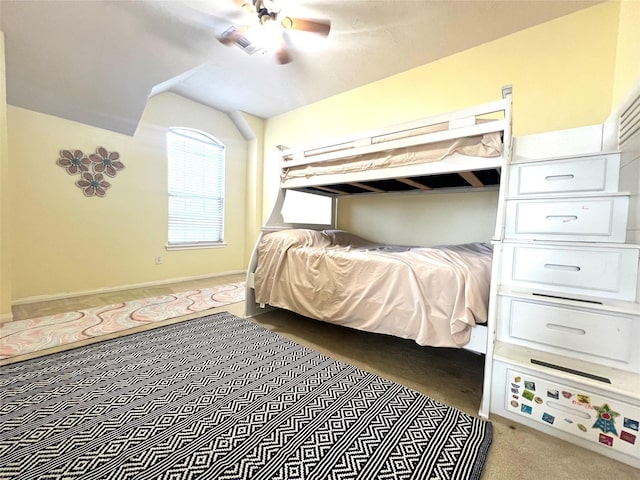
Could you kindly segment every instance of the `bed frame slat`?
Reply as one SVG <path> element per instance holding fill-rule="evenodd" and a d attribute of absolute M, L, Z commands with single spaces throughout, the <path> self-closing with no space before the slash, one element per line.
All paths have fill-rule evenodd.
<path fill-rule="evenodd" d="M 485 185 L 473 172 L 469 171 L 467 172 L 459 172 L 459 175 L 472 186 L 475 187 L 484 187 Z"/>
<path fill-rule="evenodd" d="M 420 190 L 427 191 L 432 189 L 432 188 L 421 183 L 417 181 L 407 178 L 397 178 L 396 180 L 407 185 L 414 187 Z"/>
<path fill-rule="evenodd" d="M 339 195 L 345 195 L 348 193 L 334 188 L 322 186 L 315 186 L 312 188 L 316 189 Z"/>
<path fill-rule="evenodd" d="M 350 182 L 349 185 L 369 191 L 377 193 L 383 193 L 387 191 L 382 189 L 381 189 L 368 185 L 358 182 Z"/>

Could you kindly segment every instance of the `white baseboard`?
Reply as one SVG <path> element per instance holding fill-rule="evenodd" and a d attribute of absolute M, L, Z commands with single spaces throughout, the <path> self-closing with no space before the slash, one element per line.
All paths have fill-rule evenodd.
<path fill-rule="evenodd" d="M 136 284 L 124 285 L 113 287 L 103 288 L 91 290 L 60 293 L 61 294 L 42 295 L 20 298 L 12 301 L 13 306 L 70 298 L 102 293 L 120 291 L 140 288 L 144 288 L 164 285 L 188 281 L 220 277 L 230 275 L 243 274 L 247 273 L 243 270 L 237 270 L 219 273 L 196 276 L 175 278 Z"/>
<path fill-rule="evenodd" d="M 9 312 L 10 313 L 1 313 L 0 316 L 0 324 L 8 322 L 11 322 L 13 319 L 13 314 Z"/>

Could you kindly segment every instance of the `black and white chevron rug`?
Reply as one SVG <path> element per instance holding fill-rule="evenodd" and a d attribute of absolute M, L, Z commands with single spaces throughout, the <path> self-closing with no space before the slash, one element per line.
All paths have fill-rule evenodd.
<path fill-rule="evenodd" d="M 397 384 L 322 355 L 241 318 L 225 312 L 3 367 L 0 378 L 0 478 L 5 479 L 257 479 L 479 479 L 492 438 L 491 424 Z"/>

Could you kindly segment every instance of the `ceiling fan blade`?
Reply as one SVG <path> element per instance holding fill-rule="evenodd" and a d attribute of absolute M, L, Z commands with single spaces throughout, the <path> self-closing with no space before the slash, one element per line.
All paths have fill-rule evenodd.
<path fill-rule="evenodd" d="M 246 53 L 252 55 L 263 50 L 260 46 L 253 43 L 246 35 L 246 28 L 231 26 L 221 34 L 217 36 L 218 41 L 225 45 L 236 45 Z"/>
<path fill-rule="evenodd" d="M 319 34 L 324 36 L 328 36 L 331 26 L 331 22 L 327 20 L 309 19 L 293 17 L 284 17 L 281 22 L 284 28 L 289 29 L 314 33 Z"/>
<path fill-rule="evenodd" d="M 225 45 L 229 45 L 238 41 L 243 37 L 243 32 L 235 26 L 231 26 L 217 36 L 218 41 L 219 41 Z"/>
<path fill-rule="evenodd" d="M 292 62 L 292 56 L 290 50 L 284 45 L 282 45 L 280 49 L 275 53 L 276 57 L 277 60 L 279 64 L 284 65 Z"/>
<path fill-rule="evenodd" d="M 280 47 L 275 53 L 276 58 L 279 64 L 284 65 L 289 63 L 293 60 L 292 56 L 291 51 L 288 44 L 288 38 L 285 31 L 282 31 L 280 38 Z"/>

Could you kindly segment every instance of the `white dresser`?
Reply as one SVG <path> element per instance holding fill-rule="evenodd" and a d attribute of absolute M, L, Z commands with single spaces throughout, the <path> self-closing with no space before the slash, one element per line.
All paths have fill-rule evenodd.
<path fill-rule="evenodd" d="M 494 284 L 491 310 L 495 321 L 496 339 L 493 351 L 490 411 L 640 468 L 640 293 L 639 272 L 640 244 L 626 243 L 630 210 L 636 212 L 638 188 L 632 193 L 619 191 L 621 168 L 621 153 L 597 151 L 602 142 L 592 139 L 594 131 L 589 128 L 566 131 L 564 142 L 561 132 L 535 135 L 517 142 L 514 157 L 509 168 L 504 205 L 504 236 L 494 243 Z M 554 142 L 558 142 L 557 155 L 552 155 Z"/>

